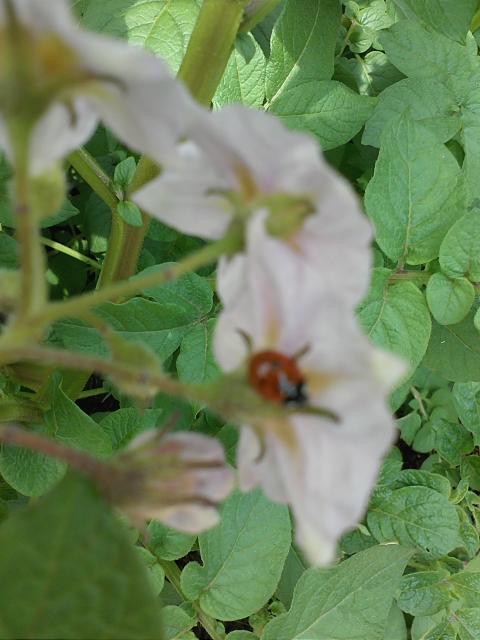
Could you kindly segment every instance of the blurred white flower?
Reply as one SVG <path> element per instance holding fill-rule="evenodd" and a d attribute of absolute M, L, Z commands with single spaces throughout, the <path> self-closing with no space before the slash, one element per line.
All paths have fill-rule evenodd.
<path fill-rule="evenodd" d="M 198 533 L 217 524 L 218 520 L 217 504 L 228 496 L 233 487 L 233 474 L 226 464 L 222 446 L 217 440 L 198 433 L 188 432 L 179 432 L 165 436 L 153 429 L 139 435 L 119 458 L 121 466 L 131 474 L 130 488 L 119 499 L 119 505 L 135 524 L 153 519 L 158 520 L 175 529 L 189 533 Z"/>
<path fill-rule="evenodd" d="M 262 208 L 270 212 L 268 227 L 271 232 L 282 237 L 290 252 L 313 267 L 318 281 L 335 288 L 341 287 L 344 299 L 354 306 L 361 300 L 369 284 L 371 225 L 361 210 L 359 201 L 348 182 L 326 163 L 315 140 L 307 134 L 290 131 L 273 115 L 239 106 L 229 106 L 218 112 L 204 113 L 189 133 L 190 140 L 178 147 L 175 155 L 169 159 L 162 174 L 133 195 L 132 199 L 147 212 L 185 233 L 209 239 L 218 239 L 223 235 L 235 217 L 245 219 Z M 277 234 L 272 227 L 279 224 L 281 228 Z"/>
<path fill-rule="evenodd" d="M 219 274 L 219 292 L 224 304 L 215 333 L 215 351 L 217 359 L 227 372 L 244 366 L 251 385 L 263 397 L 289 409 L 284 418 L 256 418 L 254 414 L 250 423 L 242 427 L 237 459 L 241 486 L 245 491 L 260 484 L 270 499 L 291 505 L 296 523 L 297 540 L 313 564 L 323 564 L 333 559 L 338 538 L 361 520 L 383 458 L 395 436 L 394 423 L 386 404 L 388 389 L 382 383 L 382 378 L 392 385 L 405 370 L 398 359 L 374 348 L 360 330 L 353 314 L 340 297 L 314 289 L 309 278 L 290 261 L 283 243 L 264 232 L 265 212 L 253 218 L 249 224 L 246 253 L 223 265 Z M 336 419 L 320 413 L 331 412 Z M 382 377 L 378 368 L 381 360 Z"/>
<path fill-rule="evenodd" d="M 13 117 L 32 120 L 33 128 L 30 143 L 30 171 L 37 175 L 87 140 L 94 131 L 100 118 L 126 144 L 134 150 L 163 159 L 171 151 L 196 108 L 186 91 L 170 74 L 165 64 L 146 51 L 114 39 L 78 28 L 64 0 L 11 0 L 9 4 L 14 10 L 14 24 L 10 19 L 4 2 L 0 3 L 0 49 L 2 53 L 0 64 L 0 143 L 11 157 L 11 144 L 8 121 Z"/>

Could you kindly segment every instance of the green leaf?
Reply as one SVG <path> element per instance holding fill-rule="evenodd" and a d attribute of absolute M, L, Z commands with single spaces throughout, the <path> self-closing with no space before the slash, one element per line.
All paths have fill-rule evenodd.
<path fill-rule="evenodd" d="M 473 47 L 467 47 L 451 40 L 438 33 L 413 22 L 403 20 L 398 22 L 380 35 L 380 40 L 390 61 L 404 74 L 411 77 L 426 79 L 435 79 L 440 82 L 444 82 L 448 86 L 457 86 L 459 82 L 466 80 L 473 70 L 478 67 L 477 54 Z"/>
<path fill-rule="evenodd" d="M 276 595 L 285 606 L 290 606 L 293 597 L 294 589 L 300 577 L 308 566 L 304 560 L 300 556 L 298 551 L 292 546 L 287 557 L 279 583 L 277 588 Z"/>
<path fill-rule="evenodd" d="M 447 498 L 450 498 L 451 488 L 449 480 L 445 477 L 439 474 L 417 469 L 405 469 L 399 473 L 392 484 L 392 488 L 395 489 L 408 486 L 422 486 L 431 488 Z"/>
<path fill-rule="evenodd" d="M 109 437 L 93 419 L 81 410 L 79 406 L 62 391 L 60 380 L 60 376 L 56 373 L 52 378 L 50 387 L 51 399 L 51 408 L 45 415 L 45 422 L 51 435 L 60 442 L 68 446 L 80 449 L 99 457 L 106 457 L 113 451 Z"/>
<path fill-rule="evenodd" d="M 286 507 L 270 502 L 257 490 L 246 494 L 235 492 L 223 506 L 221 523 L 212 530 L 199 535 L 199 544 L 203 567 L 195 562 L 188 564 L 183 571 L 181 579 L 182 589 L 188 598 L 197 599 L 205 612 L 220 620 L 234 620 L 243 618 L 259 610 L 269 599 L 276 589 L 291 542 L 289 513 Z"/>
<path fill-rule="evenodd" d="M 447 37 L 460 42 L 464 42 L 465 38 L 478 4 L 477 0 L 462 0 L 462 3 L 457 0 L 395 0 L 395 2 L 404 12 L 409 19 L 418 20 L 419 23 L 428 28 L 433 29 L 438 32 Z"/>
<path fill-rule="evenodd" d="M 446 617 L 446 611 L 429 616 L 418 616 L 413 619 L 411 630 L 412 640 L 456 640 L 456 633 L 450 626 Z M 442 627 L 447 632 L 451 631 L 454 635 L 448 635 L 448 634 L 440 636 L 436 633 L 433 633 L 436 628 L 438 632 Z"/>
<path fill-rule="evenodd" d="M 270 105 L 269 110 L 276 115 L 290 128 L 309 131 L 317 136 L 323 150 L 335 148 L 349 141 L 356 135 L 372 112 L 376 99 L 359 95 L 340 82 L 310 80 L 290 87 L 283 91 Z"/>
<path fill-rule="evenodd" d="M 397 447 L 393 447 L 384 460 L 377 479 L 377 485 L 390 486 L 400 474 L 403 464 L 402 454 Z"/>
<path fill-rule="evenodd" d="M 146 430 L 155 428 L 157 424 L 161 410 L 144 410 L 141 412 L 134 408 L 122 408 L 107 414 L 98 424 L 109 438 L 114 451 L 121 449 L 127 445 L 133 438 L 141 432 Z"/>
<path fill-rule="evenodd" d="M 359 7 L 355 2 L 348 2 L 346 14 L 352 21 L 348 31 L 348 45 L 351 52 L 356 53 L 362 53 L 373 47 L 378 48 L 377 36 L 379 31 L 388 27 L 394 22 L 388 10 L 384 0 L 370 0 L 366 7 Z"/>
<path fill-rule="evenodd" d="M 54 438 L 63 444 L 86 451 L 96 456 L 107 457 L 111 452 L 111 444 L 107 435 L 97 423 L 80 409 L 71 399 L 66 396 L 61 387 L 61 377 L 56 373 L 52 378 L 49 389 L 51 404 L 51 409 L 45 413 L 44 425 L 31 427 L 34 431 Z M 0 453 L 0 472 L 5 480 L 14 488 L 25 496 L 37 496 L 42 495 L 64 476 L 66 469 L 66 464 L 33 451 L 29 451 L 18 447 L 3 446 Z"/>
<path fill-rule="evenodd" d="M 430 314 L 423 295 L 417 287 L 411 282 L 402 282 L 392 285 L 388 285 L 388 280 L 390 273 L 387 269 L 374 269 L 371 289 L 359 308 L 359 319 L 368 335 L 376 345 L 403 357 L 410 365 L 413 370 L 418 366 L 425 352 L 429 341 L 431 326 Z"/>
<path fill-rule="evenodd" d="M 140 210 L 138 206 L 134 203 L 130 201 L 122 201 L 117 204 L 117 212 L 120 217 L 129 225 L 135 227 L 141 227 L 143 223 L 142 219 L 142 215 Z"/>
<path fill-rule="evenodd" d="M 464 383 L 456 383 L 453 387 L 453 397 L 456 409 L 459 417 L 464 426 L 473 434 L 476 447 L 480 444 L 480 384 L 473 382 L 468 382 Z"/>
<path fill-rule="evenodd" d="M 178 606 L 171 605 L 163 607 L 162 612 L 164 640 L 196 640 L 196 636 L 190 631 L 196 623 L 197 619 L 195 615 L 189 615 L 186 610 Z"/>
<path fill-rule="evenodd" d="M 458 132 L 461 126 L 461 120 L 458 113 L 459 106 L 454 94 L 448 87 L 434 79 L 427 79 L 407 78 L 385 89 L 379 97 L 378 102 L 371 116 L 365 125 L 365 129 L 362 139 L 362 144 L 380 147 L 382 132 L 407 110 L 410 118 L 428 130 L 440 143 L 447 142 Z"/>
<path fill-rule="evenodd" d="M 402 439 L 406 444 L 411 445 L 417 433 L 421 427 L 422 421 L 420 416 L 417 412 L 413 412 L 409 414 L 400 418 L 395 422 L 400 431 Z"/>
<path fill-rule="evenodd" d="M 150 640 L 162 638 L 159 604 L 149 586 L 145 569 L 141 565 L 117 520 L 106 503 L 89 486 L 75 478 L 68 477 L 51 494 L 12 515 L 0 529 L 0 548 L 9 552 L 0 554 L 0 580 L 2 605 L 0 613 L 0 637 L 5 638 L 60 638 L 64 639 L 93 638 L 100 640 Z"/>
<path fill-rule="evenodd" d="M 430 342 L 424 360 L 424 365 L 436 373 L 453 382 L 461 382 L 480 381 L 480 346 L 479 335 L 473 324 L 473 311 L 461 323 L 446 326 L 433 322 Z"/>
<path fill-rule="evenodd" d="M 467 456 L 462 460 L 461 467 L 461 473 L 462 479 L 468 481 L 470 487 L 476 491 L 480 491 L 480 457 L 475 455 Z"/>
<path fill-rule="evenodd" d="M 471 309 L 475 299 L 475 289 L 471 282 L 465 278 L 458 278 L 452 279 L 442 273 L 435 273 L 430 278 L 427 285 L 426 293 L 426 297 L 428 304 L 433 316 L 439 323 L 444 325 L 455 324 L 462 321 Z"/>
<path fill-rule="evenodd" d="M 43 229 L 58 225 L 78 214 L 79 211 L 70 201 L 66 200 L 58 211 L 53 215 L 43 218 L 40 223 L 40 227 Z M 0 223 L 7 227 L 14 228 L 16 227 L 16 221 L 14 215 L 14 207 L 10 202 L 4 210 L 0 205 Z"/>
<path fill-rule="evenodd" d="M 365 195 L 366 211 L 375 223 L 377 242 L 390 259 L 411 264 L 421 264 L 437 258 L 442 240 L 458 215 L 456 206 L 459 195 L 456 188 L 461 169 L 452 154 L 426 129 L 414 121 L 406 112 L 384 131 L 380 153 L 376 163 L 374 176 L 368 185 Z"/>
<path fill-rule="evenodd" d="M 457 278 L 463 276 L 467 277 L 474 282 L 480 281 L 480 211 L 474 210 L 459 218 L 447 233 L 441 245 L 439 257 L 442 270 L 446 275 Z"/>
<path fill-rule="evenodd" d="M 206 322 L 199 324 L 186 334 L 182 341 L 176 363 L 177 371 L 180 379 L 192 383 L 199 383 L 211 381 L 219 376 L 220 370 L 214 358 L 213 350 L 213 334 L 216 322 L 216 319 L 211 319 Z"/>
<path fill-rule="evenodd" d="M 247 65 L 252 59 L 255 54 L 256 41 L 250 33 L 238 32 L 235 41 L 234 49 L 240 53 Z"/>
<path fill-rule="evenodd" d="M 400 592 L 397 598 L 397 602 L 400 608 L 405 612 L 415 616 L 431 615 L 438 612 L 447 607 L 451 600 L 451 598 L 448 587 L 448 581 L 449 573 L 444 570 L 439 571 L 418 571 L 410 574 L 403 577 L 400 587 Z"/>
<path fill-rule="evenodd" d="M 477 640 L 480 636 L 480 607 L 475 608 L 468 608 L 459 610 L 455 612 L 455 616 L 459 636 L 459 640 Z"/>
<path fill-rule="evenodd" d="M 137 164 L 135 158 L 130 156 L 116 165 L 114 172 L 114 183 L 118 186 L 123 190 L 126 191 L 131 182 L 135 173 Z"/>
<path fill-rule="evenodd" d="M 383 640 L 407 640 L 408 635 L 407 626 L 403 613 L 396 604 L 393 604 L 389 614 Z"/>
<path fill-rule="evenodd" d="M 260 46 L 254 40 L 254 52 L 251 60 L 247 63 L 241 53 L 235 49 L 230 58 L 219 86 L 213 99 L 213 104 L 216 109 L 231 103 L 239 103 L 253 107 L 261 107 L 264 101 L 265 95 L 265 83 L 266 61 L 265 57 Z"/>
<path fill-rule="evenodd" d="M 213 294 L 212 289 L 207 280 L 194 273 L 189 273 L 178 278 L 160 285 L 153 286 L 144 289 L 143 293 L 160 303 L 167 309 L 171 305 L 176 305 L 184 310 L 185 318 L 183 324 L 201 319 L 212 309 L 213 301 Z M 171 267 L 175 263 L 165 263 L 161 265 L 157 265 L 148 268 L 139 273 L 138 276 L 145 276 Z"/>
<path fill-rule="evenodd" d="M 44 494 L 64 476 L 66 471 L 66 464 L 36 452 L 17 447 L 1 445 L 0 450 L 0 474 L 7 483 L 23 495 L 35 497 Z M 47 431 L 45 425 L 30 425 L 30 429 L 35 433 L 46 435 Z"/>
<path fill-rule="evenodd" d="M 143 46 L 165 60 L 173 72 L 177 71 L 183 58 L 192 30 L 199 12 L 200 0 L 151 0 L 147 2 L 143 0 L 105 0 L 101 2 L 94 0 L 87 0 L 83 20 L 84 24 L 87 28 L 124 38 L 131 44 Z"/>
<path fill-rule="evenodd" d="M 248 631 L 233 631 L 226 636 L 226 640 L 255 640 L 258 638 L 255 634 Z"/>
<path fill-rule="evenodd" d="M 385 90 L 391 85 L 401 80 L 403 76 L 389 61 L 385 54 L 380 51 L 371 51 L 363 57 L 349 58 L 342 57 L 337 59 L 335 71 L 335 79 L 342 81 L 352 88 L 357 88 L 361 95 L 376 96 Z M 353 85 L 348 81 L 349 77 L 353 79 L 355 83 Z"/>
<path fill-rule="evenodd" d="M 148 547 L 158 558 L 169 561 L 176 560 L 185 556 L 189 553 L 197 536 L 176 531 L 157 521 L 151 521 L 148 527 Z"/>
<path fill-rule="evenodd" d="M 459 543 L 459 519 L 455 508 L 446 497 L 427 487 L 415 486 L 410 486 L 394 490 L 386 496 L 375 498 L 368 513 L 367 522 L 371 532 L 379 542 L 389 542 L 396 541 L 406 546 L 415 546 L 430 553 L 435 557 L 440 557 L 452 551 Z"/>
<path fill-rule="evenodd" d="M 463 456 L 471 452 L 474 447 L 473 439 L 471 435 L 462 425 L 442 419 L 432 420 L 432 426 L 435 433 L 435 447 L 442 458 L 444 458 L 451 466 L 459 466 Z"/>
<path fill-rule="evenodd" d="M 374 547 L 359 553 L 336 566 L 328 569 L 310 569 L 305 572 L 298 582 L 291 607 L 288 613 L 279 616 L 267 625 L 262 636 L 262 640 L 330 640 L 334 639 L 349 640 L 365 639 L 372 640 L 383 640 L 394 593 L 399 585 L 400 579 L 411 552 L 396 545 Z"/>
<path fill-rule="evenodd" d="M 466 607 L 477 607 L 480 603 L 480 572 L 475 572 L 463 571 L 450 576 L 449 583 L 453 589 L 458 598 L 462 599 L 462 605 Z"/>
<path fill-rule="evenodd" d="M 19 249 L 18 244 L 15 239 L 3 232 L 0 232 L 0 266 L 3 268 L 15 269 L 18 264 Z"/>
<path fill-rule="evenodd" d="M 169 357 L 179 346 L 183 337 L 188 331 L 194 321 L 195 309 L 188 305 L 163 304 L 137 298 L 121 304 L 110 303 L 102 306 L 97 313 L 123 338 L 137 342 L 141 342 L 150 348 L 162 361 Z M 110 352 L 105 342 L 96 329 L 87 326 L 79 320 L 65 320 L 56 324 L 52 334 L 50 340 L 68 349 L 89 353 L 93 353 L 99 356 L 107 357 Z"/>
<path fill-rule="evenodd" d="M 278 99 L 287 88 L 313 80 L 327 80 L 331 78 L 334 66 L 334 55 L 337 36 L 340 27 L 341 9 L 338 0 L 289 0 L 280 18 L 274 27 L 271 39 L 271 54 L 267 65 L 266 80 L 266 95 L 269 102 Z"/>

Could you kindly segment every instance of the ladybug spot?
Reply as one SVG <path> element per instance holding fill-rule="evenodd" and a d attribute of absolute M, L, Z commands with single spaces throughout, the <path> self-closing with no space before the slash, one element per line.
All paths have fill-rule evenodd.
<path fill-rule="evenodd" d="M 307 397 L 303 375 L 299 368 L 295 359 L 273 350 L 266 350 L 254 354 L 250 360 L 249 367 L 249 381 L 251 385 L 260 395 L 268 400 L 277 404 L 300 405 L 307 403 Z"/>

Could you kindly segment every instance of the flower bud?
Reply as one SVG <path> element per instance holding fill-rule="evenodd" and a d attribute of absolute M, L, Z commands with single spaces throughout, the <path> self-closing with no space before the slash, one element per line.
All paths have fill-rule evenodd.
<path fill-rule="evenodd" d="M 32 178 L 31 183 L 31 204 L 32 210 L 37 220 L 40 221 L 54 214 L 59 210 L 65 199 L 66 193 L 66 183 L 65 174 L 59 163 L 52 165 L 50 169 Z"/>
<path fill-rule="evenodd" d="M 132 442 L 128 450 L 117 459 L 119 463 L 133 480 L 117 501 L 122 510 L 137 524 L 152 519 L 156 519 L 173 528 L 189 533 L 197 533 L 215 525 L 218 520 L 217 503 L 227 497 L 233 486 L 233 475 L 230 469 L 226 466 L 223 448 L 217 440 L 198 433 L 186 432 L 179 432 L 165 436 L 159 431 L 151 430 L 140 435 Z"/>
<path fill-rule="evenodd" d="M 140 376 L 134 371 L 130 378 L 128 375 L 111 373 L 110 377 L 115 385 L 124 393 L 137 399 L 142 403 L 148 403 L 158 392 L 158 387 L 149 381 L 152 373 L 162 373 L 161 364 L 155 354 L 143 344 L 126 340 L 109 328 L 103 332 L 106 340 L 111 350 L 114 361 L 120 365 L 124 365 L 141 367 L 145 374 Z"/>

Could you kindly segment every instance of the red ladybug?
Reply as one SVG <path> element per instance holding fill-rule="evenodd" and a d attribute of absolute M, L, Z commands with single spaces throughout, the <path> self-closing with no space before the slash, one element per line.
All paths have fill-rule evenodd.
<path fill-rule="evenodd" d="M 295 359 L 273 350 L 264 350 L 252 355 L 249 364 L 249 381 L 252 387 L 262 396 L 268 400 L 277 404 L 288 405 L 288 404 L 301 405 L 307 401 L 305 389 L 305 381 Z"/>

